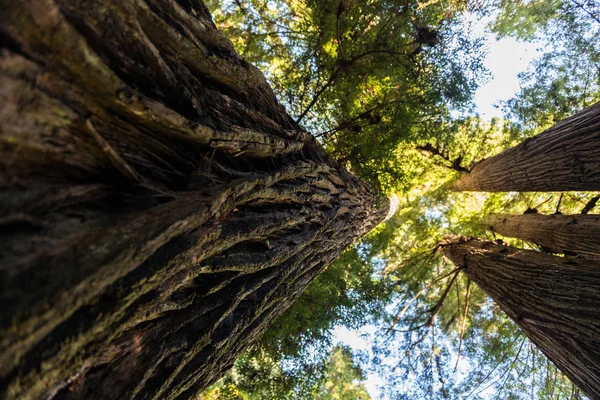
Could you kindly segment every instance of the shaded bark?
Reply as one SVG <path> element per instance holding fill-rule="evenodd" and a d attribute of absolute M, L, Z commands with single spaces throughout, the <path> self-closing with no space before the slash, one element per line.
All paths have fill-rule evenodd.
<path fill-rule="evenodd" d="M 443 249 L 445 255 L 459 267 L 463 268 L 468 277 L 490 296 L 523 331 L 536 346 L 577 386 L 592 399 L 600 398 L 600 262 L 587 260 L 583 261 L 562 257 L 557 257 L 535 251 L 518 249 L 492 242 L 471 239 L 446 244 Z"/>
<path fill-rule="evenodd" d="M 585 191 L 600 190 L 600 103 L 597 103 L 534 137 L 526 140 L 520 144 L 495 156 L 482 161 L 474 166 L 470 171 L 459 178 L 453 185 L 453 191 L 477 191 L 500 192 L 517 191 L 521 192 L 536 191 Z"/>
<path fill-rule="evenodd" d="M 504 236 L 518 238 L 541 246 L 543 250 L 552 253 L 560 253 L 572 256 L 579 256 L 584 258 L 600 260 L 600 215 L 585 214 L 581 215 L 557 215 L 525 214 L 523 215 L 492 215 L 485 218 L 484 222 L 491 230 Z"/>
<path fill-rule="evenodd" d="M 233 52 L 232 44 L 217 31 L 205 6 L 197 0 L 0 0 L 0 399 L 149 399 L 190 398 L 220 377 L 273 320 L 283 313 L 317 274 L 347 246 L 385 218 L 388 203 L 329 158 L 319 145 L 286 114 L 260 72 Z"/>

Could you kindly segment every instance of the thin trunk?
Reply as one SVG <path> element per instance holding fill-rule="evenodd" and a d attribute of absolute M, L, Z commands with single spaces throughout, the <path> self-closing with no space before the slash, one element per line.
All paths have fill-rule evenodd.
<path fill-rule="evenodd" d="M 0 399 L 188 399 L 220 377 L 273 320 L 283 313 L 317 274 L 347 246 L 384 218 L 387 203 L 329 158 L 311 136 L 302 131 L 279 104 L 262 74 L 234 53 L 231 42 L 218 33 L 204 4 L 196 0 L 0 0 L 0 315 Z"/>
<path fill-rule="evenodd" d="M 582 261 L 561 257 L 557 257 L 535 251 L 518 249 L 492 242 L 470 239 L 445 245 L 444 254 L 459 267 L 463 267 L 468 277 L 490 296 L 556 366 L 576 385 L 592 399 L 600 398 L 600 263 L 588 260 Z"/>
<path fill-rule="evenodd" d="M 521 192 L 536 191 L 573 191 L 580 190 L 587 191 L 600 190 L 600 102 L 567 119 L 538 135 L 514 147 L 475 165 L 470 171 L 459 178 L 454 184 L 453 189 L 457 191 L 477 191 L 500 192 L 517 191 Z"/>
<path fill-rule="evenodd" d="M 493 215 L 485 218 L 484 223 L 495 232 L 505 236 L 517 238 L 540 245 L 544 251 L 552 253 L 560 253 L 572 256 L 579 256 L 584 258 L 600 260 L 600 215 L 585 214 L 581 215 L 558 215 L 524 214 L 522 215 Z"/>

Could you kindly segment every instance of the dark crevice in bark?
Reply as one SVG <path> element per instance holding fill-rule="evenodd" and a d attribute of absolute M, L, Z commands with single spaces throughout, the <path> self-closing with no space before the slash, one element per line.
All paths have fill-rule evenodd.
<path fill-rule="evenodd" d="M 455 191 L 480 191 L 501 192 L 518 191 L 522 192 L 539 191 L 591 191 L 600 190 L 600 147 L 596 145 L 600 139 L 600 102 L 564 120 L 536 136 L 528 139 L 520 144 L 497 155 L 479 162 L 469 172 L 462 175 L 453 185 Z"/>
<path fill-rule="evenodd" d="M 559 253 L 572 257 L 576 256 L 589 259 L 600 260 L 600 215 L 560 215 L 524 214 L 522 215 L 491 215 L 485 218 L 484 222 L 493 231 L 505 236 L 518 238 L 538 245 L 545 251 L 549 253 Z"/>
<path fill-rule="evenodd" d="M 535 251 L 518 249 L 498 243 L 474 239 L 466 240 L 462 239 L 446 244 L 443 248 L 444 254 L 459 267 L 463 267 L 466 275 L 491 297 L 522 330 L 528 337 L 566 376 L 588 396 L 595 399 L 600 396 L 600 324 L 598 314 L 600 307 L 600 262 L 557 257 Z"/>
<path fill-rule="evenodd" d="M 195 1 L 143 0 L 112 1 L 0 0 L 3 13 L 0 30 L 4 45 L 0 59 L 0 277 L 0 398 L 109 399 L 188 398 L 219 378 L 235 360 L 295 300 L 312 279 L 346 247 L 385 218 L 387 201 L 334 162 L 309 134 L 300 130 L 276 99 L 261 73 L 234 53 L 230 42 L 218 33 L 203 4 Z"/>

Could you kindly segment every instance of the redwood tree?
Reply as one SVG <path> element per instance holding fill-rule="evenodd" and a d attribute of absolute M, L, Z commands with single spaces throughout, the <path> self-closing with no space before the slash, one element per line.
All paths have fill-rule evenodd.
<path fill-rule="evenodd" d="M 469 172 L 462 175 L 453 185 L 455 191 L 486 191 L 490 192 L 529 191 L 553 191 L 600 190 L 600 128 L 600 103 L 597 103 L 555 125 L 537 136 L 526 140 L 518 145 L 475 165 Z"/>
<path fill-rule="evenodd" d="M 217 31 L 205 6 L 198 0 L 0 0 L 0 309 L 0 397 L 26 399 L 138 399 L 189 398 L 217 379 L 272 321 L 287 308 L 315 276 L 347 246 L 383 219 L 388 203 L 329 158 L 309 134 L 302 131 L 279 104 L 262 74 L 235 53 L 230 42 Z"/>
<path fill-rule="evenodd" d="M 600 215 L 585 214 L 581 215 L 545 215 L 533 213 L 520 215 L 492 215 L 485 218 L 485 224 L 493 231 L 505 236 L 517 238 L 539 245 L 546 251 L 552 253 L 559 253 L 593 259 L 600 259 Z"/>
<path fill-rule="evenodd" d="M 557 257 L 536 251 L 519 249 L 492 242 L 475 239 L 453 241 L 443 246 L 444 254 L 465 272 L 467 276 L 491 297 L 537 346 L 570 380 L 592 399 L 600 398 L 600 321 L 598 317 L 600 306 L 600 263 L 596 261 L 581 261 L 566 257 Z"/>

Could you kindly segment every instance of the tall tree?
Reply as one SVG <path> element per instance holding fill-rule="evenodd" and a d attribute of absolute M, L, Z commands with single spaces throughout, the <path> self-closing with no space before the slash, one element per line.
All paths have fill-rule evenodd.
<path fill-rule="evenodd" d="M 358 175 L 391 192 L 404 181 L 402 166 L 396 160 L 398 144 L 411 138 L 429 136 L 438 130 L 443 121 L 449 120 L 449 109 L 465 109 L 483 73 L 481 40 L 461 22 L 461 13 L 469 7 L 469 1 L 431 2 L 425 7 L 418 0 L 377 0 L 371 1 L 343 0 L 325 0 L 300 2 L 292 0 L 223 0 L 214 5 L 216 23 L 226 33 L 236 37 L 234 43 L 243 56 L 261 63 L 276 92 L 297 120 L 315 134 L 331 153 Z"/>
<path fill-rule="evenodd" d="M 453 189 L 459 191 L 483 191 L 498 192 L 521 191 L 541 191 L 600 190 L 600 147 L 596 145 L 600 140 L 600 102 L 568 118 L 540 134 L 523 142 L 518 145 L 495 156 L 484 160 L 474 166 L 470 171 L 459 178 L 454 184 Z"/>
<path fill-rule="evenodd" d="M 231 43 L 217 31 L 205 6 L 198 0 L 67 1 L 63 0 L 0 1 L 0 111 L 2 115 L 0 135 L 0 235 L 0 397 L 30 399 L 43 397 L 55 399 L 188 398 L 217 379 L 233 362 L 342 250 L 384 218 L 388 203 L 328 157 L 322 148 L 286 114 L 261 73 L 236 54 Z"/>
<path fill-rule="evenodd" d="M 557 257 L 534 251 L 518 249 L 494 242 L 462 239 L 452 241 L 444 245 L 442 252 L 474 282 L 489 295 L 557 367 L 591 398 L 598 398 L 600 394 L 600 322 L 597 315 L 600 304 L 600 264 L 594 261 L 577 261 L 571 258 Z"/>
<path fill-rule="evenodd" d="M 545 251 L 552 253 L 562 253 L 568 255 L 594 259 L 600 259 L 600 215 L 583 214 L 579 215 L 546 215 L 534 213 L 519 215 L 492 215 L 485 218 L 484 222 L 491 230 L 504 236 L 518 238 L 539 245 Z"/>

